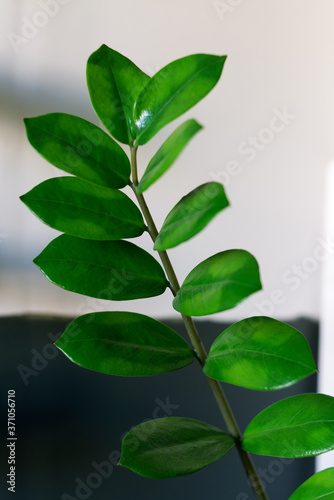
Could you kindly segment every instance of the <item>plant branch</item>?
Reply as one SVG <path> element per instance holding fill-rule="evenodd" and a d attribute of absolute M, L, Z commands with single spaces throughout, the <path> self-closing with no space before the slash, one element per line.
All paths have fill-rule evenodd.
<path fill-rule="evenodd" d="M 268 500 L 262 484 L 250 455 L 242 449 L 241 443 L 242 435 L 231 408 L 220 383 L 213 379 L 206 377 L 216 400 L 225 423 L 229 432 L 236 442 L 236 447 L 252 488 L 258 500 Z M 131 155 L 132 187 L 147 224 L 151 238 L 154 243 L 158 235 L 158 231 L 145 200 L 142 194 L 138 194 L 136 188 L 138 184 L 137 161 L 137 147 L 131 147 Z M 192 317 L 182 315 L 183 320 L 192 345 L 196 353 L 198 361 L 203 367 L 207 358 L 207 354 Z M 170 283 L 170 287 L 174 297 L 179 290 L 180 286 L 173 267 L 166 251 L 159 251 L 158 253 Z"/>

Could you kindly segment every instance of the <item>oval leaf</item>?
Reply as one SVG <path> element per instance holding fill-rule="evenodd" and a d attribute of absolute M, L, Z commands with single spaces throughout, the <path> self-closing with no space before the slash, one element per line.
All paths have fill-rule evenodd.
<path fill-rule="evenodd" d="M 271 390 L 286 387 L 315 372 L 316 367 L 307 340 L 298 330 L 286 324 L 271 318 L 258 316 L 240 321 L 227 328 L 213 343 L 204 367 L 204 373 L 211 378 L 247 388 L 258 390 Z"/>
<path fill-rule="evenodd" d="M 87 82 L 91 100 L 94 108 L 101 121 L 113 136 L 119 141 L 126 144 L 130 144 L 135 137 L 133 111 L 135 101 L 141 91 L 150 79 L 150 77 L 144 73 L 131 61 L 121 54 L 103 44 L 99 49 L 90 56 L 87 65 Z"/>
<path fill-rule="evenodd" d="M 128 300 L 155 296 L 163 293 L 168 284 L 161 266 L 150 254 L 130 242 L 124 241 L 100 241 L 86 240 L 67 235 L 61 235 L 49 244 L 34 261 L 41 270 L 51 282 L 67 290 L 97 298 L 111 300 Z"/>
<path fill-rule="evenodd" d="M 122 446 L 122 454 L 119 464 L 145 477 L 160 479 L 176 477 L 193 473 L 211 464 L 223 457 L 235 444 L 233 438 L 217 428 L 203 422 L 187 418 L 169 417 L 144 422 L 130 430 L 123 439 Z"/>
<path fill-rule="evenodd" d="M 89 122 L 78 117 L 62 113 L 54 113 L 24 120 L 28 138 L 31 144 L 45 159 L 58 168 L 83 179 L 101 185 L 113 188 L 121 188 L 129 183 L 130 173 L 130 165 L 128 157 L 120 146 L 101 129 Z"/>
<path fill-rule="evenodd" d="M 55 229 L 68 234 L 84 238 L 100 240 L 115 240 L 140 236 L 146 228 L 140 211 L 130 198 L 120 191 L 99 186 L 89 183 L 78 178 L 68 176 L 51 179 L 40 184 L 20 198 L 32 211 L 38 217 L 44 222 Z"/>
<path fill-rule="evenodd" d="M 244 299 L 253 293 L 261 289 L 258 264 L 256 260 L 251 254 L 244 250 L 229 250 L 217 254 L 209 258 L 202 262 L 191 271 L 183 283 L 173 302 L 173 307 L 178 311 L 185 315 L 192 316 L 202 316 L 211 314 L 232 308 Z"/>
<path fill-rule="evenodd" d="M 137 193 L 141 194 L 159 178 L 163 175 L 166 171 L 174 162 L 194 135 L 202 128 L 195 120 L 191 119 L 179 126 L 168 138 L 150 161 L 137 188 Z"/>
<path fill-rule="evenodd" d="M 154 245 L 155 250 L 160 251 L 168 249 L 176 246 L 183 242 L 188 240 L 201 231 L 212 219 L 217 214 L 229 205 L 223 186 L 215 182 L 210 182 L 200 186 L 182 198 L 175 206 L 168 215 L 165 220 Z"/>
<path fill-rule="evenodd" d="M 135 106 L 135 112 L 137 139 L 139 144 L 145 144 L 164 126 L 181 115 L 206 96 L 219 80 L 227 56 L 219 56 L 204 54 L 195 54 L 174 61 L 163 68 L 154 75 L 138 96 Z"/>
<path fill-rule="evenodd" d="M 334 449 L 334 398 L 323 394 L 304 394 L 284 399 L 268 407 L 254 418 L 247 427 L 244 434 L 243 447 L 246 451 L 261 455 L 284 457 L 303 457 L 314 456 Z"/>
<path fill-rule="evenodd" d="M 288 500 L 334 500 L 334 468 L 330 468 L 319 472 L 315 474 L 306 481 L 290 496 Z"/>
<path fill-rule="evenodd" d="M 191 364 L 194 360 L 194 353 L 184 339 L 173 330 L 161 323 L 149 317 L 139 314 L 127 312 L 100 312 L 81 316 L 71 323 L 55 345 L 66 354 L 71 361 L 85 368 L 112 375 L 125 376 L 147 376 L 159 374 L 179 369 Z"/>

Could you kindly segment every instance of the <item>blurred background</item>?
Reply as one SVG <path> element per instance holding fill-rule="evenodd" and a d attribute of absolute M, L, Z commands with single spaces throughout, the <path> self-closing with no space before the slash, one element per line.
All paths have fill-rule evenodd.
<path fill-rule="evenodd" d="M 50 112 L 67 112 L 99 124 L 91 106 L 85 80 L 86 63 L 89 55 L 104 43 L 125 55 L 150 76 L 174 59 L 198 52 L 229 55 L 221 80 L 211 93 L 187 114 L 163 129 L 139 154 L 141 172 L 162 143 L 183 119 L 194 117 L 204 127 L 164 177 L 147 191 L 147 200 L 158 226 L 179 199 L 199 184 L 215 180 L 224 183 L 231 206 L 212 221 L 205 231 L 169 253 L 181 282 L 195 265 L 216 252 L 232 248 L 243 248 L 251 252 L 260 263 L 263 290 L 233 310 L 210 317 L 212 321 L 232 321 L 256 314 L 266 314 L 282 320 L 304 317 L 320 323 L 319 391 L 334 395 L 333 355 L 334 247 L 334 95 L 333 32 L 334 6 L 332 0 L 283 0 L 276 2 L 265 0 L 172 0 L 165 2 L 150 0 L 19 0 L 1 0 L 0 91 L 0 200 L 0 316 L 47 313 L 73 317 L 86 312 L 106 310 L 128 310 L 170 319 L 177 317 L 168 294 L 142 301 L 111 304 L 66 292 L 49 283 L 31 261 L 57 233 L 39 222 L 19 200 L 19 196 L 47 178 L 63 174 L 45 161 L 33 150 L 26 138 L 22 119 Z M 145 235 L 136 241 L 149 251 L 152 246 Z M 319 466 L 334 464 L 331 455 L 325 455 Z"/>

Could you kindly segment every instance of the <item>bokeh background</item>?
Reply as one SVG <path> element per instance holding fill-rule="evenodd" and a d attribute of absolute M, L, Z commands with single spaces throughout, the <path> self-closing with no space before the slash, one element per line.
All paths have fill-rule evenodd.
<path fill-rule="evenodd" d="M 39 222 L 19 200 L 19 196 L 49 177 L 64 174 L 47 163 L 32 149 L 26 138 L 22 119 L 54 111 L 75 114 L 99 124 L 90 104 L 85 78 L 86 63 L 89 55 L 104 43 L 127 56 L 150 76 L 174 59 L 198 52 L 229 55 L 222 78 L 212 92 L 185 116 L 164 128 L 139 154 L 141 172 L 160 145 L 183 119 L 193 117 L 204 125 L 204 129 L 189 145 L 172 169 L 157 183 L 147 191 L 147 200 L 159 227 L 174 203 L 200 183 L 216 180 L 224 184 L 232 207 L 223 212 L 199 235 L 169 253 L 181 281 L 196 264 L 218 251 L 231 248 L 243 248 L 253 253 L 260 263 L 263 290 L 233 310 L 211 317 L 211 321 L 231 321 L 255 314 L 267 314 L 280 319 L 306 317 L 320 323 L 319 391 L 334 395 L 333 343 L 334 259 L 334 84 L 334 5 L 332 0 L 313 1 L 309 0 L 189 0 L 162 2 L 151 0 L 18 0 L 1 0 L 0 89 L 0 315 L 5 316 L 25 313 L 73 316 L 91 311 L 124 309 L 153 315 L 158 318 L 176 318 L 168 293 L 145 301 L 111 304 L 77 295 L 60 289 L 48 282 L 31 261 L 57 233 Z M 319 461 L 319 467 L 334 465 L 333 455 L 328 454 Z M 136 240 L 148 251 L 151 247 L 148 236 Z"/>

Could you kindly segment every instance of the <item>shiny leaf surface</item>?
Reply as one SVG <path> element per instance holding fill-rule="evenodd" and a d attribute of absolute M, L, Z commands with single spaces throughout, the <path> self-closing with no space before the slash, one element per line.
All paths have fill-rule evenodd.
<path fill-rule="evenodd" d="M 190 316 L 202 316 L 211 314 L 232 308 L 244 299 L 253 293 L 261 289 L 258 264 L 256 260 L 251 254 L 244 250 L 229 250 L 217 254 L 203 261 L 190 272 L 183 283 L 173 302 L 173 307 L 183 314 Z"/>
<path fill-rule="evenodd" d="M 296 329 L 286 324 L 268 317 L 259 316 L 240 321 L 227 328 L 212 344 L 204 369 L 204 373 L 211 378 L 251 389 L 262 390 L 271 390 L 286 387 L 315 372 L 316 368 L 309 346 L 304 336 Z"/>
<path fill-rule="evenodd" d="M 334 500 L 334 468 L 330 468 L 325 470 L 324 470 L 317 473 L 312 476 L 306 481 L 290 496 L 288 500 Z"/>
<path fill-rule="evenodd" d="M 303 394 L 284 399 L 268 407 L 254 418 L 246 428 L 243 441 L 243 448 L 252 453 L 263 455 L 283 457 L 303 457 L 314 456 L 334 449 L 334 398 L 321 394 Z"/>
<path fill-rule="evenodd" d="M 159 374 L 179 369 L 191 364 L 194 360 L 194 353 L 184 339 L 170 328 L 152 318 L 139 314 L 127 312 L 99 312 L 81 316 L 71 323 L 55 345 L 66 354 L 71 361 L 85 368 L 112 375 L 125 376 L 147 376 Z"/>
<path fill-rule="evenodd" d="M 143 72 L 131 61 L 121 54 L 103 44 L 99 49 L 90 56 L 87 65 L 87 82 L 91 100 L 94 108 L 101 121 L 113 136 L 119 141 L 129 145 L 135 136 L 133 110 L 135 101 L 139 94 L 151 78 Z"/>
<path fill-rule="evenodd" d="M 210 182 L 200 186 L 182 198 L 176 205 L 168 215 L 165 220 L 154 245 L 154 249 L 159 251 L 168 249 L 176 246 L 183 242 L 188 240 L 201 231 L 212 219 L 217 214 L 229 205 L 223 186 L 215 182 Z"/>
<path fill-rule="evenodd" d="M 147 84 L 139 95 L 135 105 L 136 132 L 138 144 L 145 144 L 164 126 L 181 115 L 206 96 L 219 80 L 225 61 L 227 56 L 217 56 L 205 54 L 195 54 L 173 61 L 155 74 Z"/>
<path fill-rule="evenodd" d="M 164 143 L 150 161 L 137 188 L 137 192 L 141 194 L 159 178 L 163 175 L 174 162 L 194 135 L 202 128 L 195 120 L 191 119 L 179 126 Z"/>
<path fill-rule="evenodd" d="M 235 444 L 233 438 L 217 428 L 203 422 L 187 418 L 169 417 L 144 422 L 130 430 L 122 441 L 122 454 L 119 464 L 145 477 L 159 479 L 177 477 L 193 473 L 211 464 L 223 457 Z"/>
<path fill-rule="evenodd" d="M 129 182 L 130 172 L 130 165 L 128 157 L 120 146 L 101 129 L 89 122 L 78 117 L 62 113 L 54 113 L 24 120 L 28 138 L 32 146 L 49 162 L 60 169 L 90 182 L 113 188 L 122 188 Z"/>
<path fill-rule="evenodd" d="M 146 227 L 140 212 L 136 205 L 123 192 L 92 184 L 75 177 L 59 177 L 45 181 L 34 188 L 20 198 L 32 211 L 38 217 L 44 222 L 56 230 L 72 235 L 84 238 L 100 240 L 115 240 L 136 237 L 142 234 Z"/>
<path fill-rule="evenodd" d="M 155 296 L 163 293 L 168 284 L 161 266 L 151 255 L 137 246 L 127 241 L 100 241 L 86 240 L 67 235 L 61 235 L 49 244 L 34 261 L 41 270 L 51 282 L 67 290 L 93 297 L 110 300 L 128 300 Z"/>

